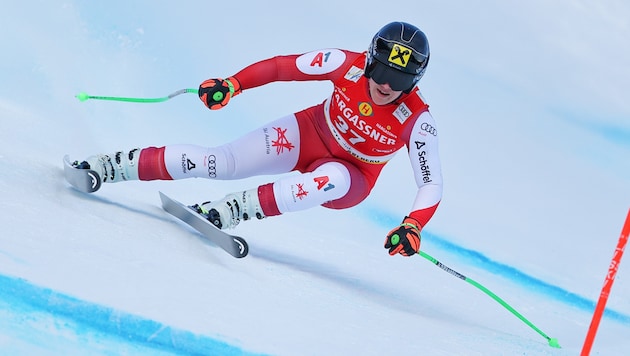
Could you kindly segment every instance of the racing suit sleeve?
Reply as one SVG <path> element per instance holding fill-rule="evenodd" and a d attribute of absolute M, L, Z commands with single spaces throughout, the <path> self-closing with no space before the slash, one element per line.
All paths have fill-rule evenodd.
<path fill-rule="evenodd" d="M 362 54 L 344 50 L 329 50 L 333 56 L 342 57 L 340 60 L 332 60 L 320 63 L 324 66 L 330 67 L 317 73 L 306 73 L 299 68 L 297 63 L 300 57 L 313 56 L 328 50 L 321 50 L 305 53 L 306 54 L 282 55 L 259 61 L 244 68 L 233 76 L 238 80 L 243 90 L 253 88 L 277 81 L 304 81 L 333 80 L 338 77 L 345 74 L 345 64 L 353 61 Z"/>
<path fill-rule="evenodd" d="M 425 111 L 418 118 L 413 125 L 412 129 L 409 133 L 408 145 L 409 151 L 409 156 L 418 190 L 409 216 L 415 219 L 424 227 L 434 214 L 441 200 L 442 194 L 442 181 L 441 168 L 438 151 L 438 136 L 435 122 L 429 111 Z"/>

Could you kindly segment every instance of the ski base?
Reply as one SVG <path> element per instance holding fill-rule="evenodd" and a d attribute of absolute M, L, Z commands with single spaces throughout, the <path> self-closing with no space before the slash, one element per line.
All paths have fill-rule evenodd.
<path fill-rule="evenodd" d="M 187 206 L 167 196 L 163 193 L 159 191 L 163 209 L 170 214 L 176 217 L 202 234 L 211 241 L 236 258 L 242 258 L 246 256 L 249 250 L 247 242 L 242 237 L 231 235 L 215 227 L 212 223 L 196 212 Z"/>
<path fill-rule="evenodd" d="M 86 193 L 92 193 L 98 190 L 101 186 L 101 179 L 96 171 L 89 169 L 79 169 L 74 166 L 70 160 L 69 155 L 65 155 L 63 160 L 64 162 L 64 176 L 67 182 L 72 185 L 76 189 Z"/>

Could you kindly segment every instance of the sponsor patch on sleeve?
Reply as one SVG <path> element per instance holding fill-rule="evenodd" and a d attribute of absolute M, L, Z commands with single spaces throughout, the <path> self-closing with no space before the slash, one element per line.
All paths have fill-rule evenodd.
<path fill-rule="evenodd" d="M 406 103 L 401 103 L 394 112 L 393 115 L 397 118 L 400 123 L 402 123 L 405 121 L 412 115 L 412 111 L 404 104 Z"/>
<path fill-rule="evenodd" d="M 364 70 L 353 65 L 348 71 L 345 75 L 344 78 L 347 80 L 357 83 L 359 79 L 363 76 Z"/>
<path fill-rule="evenodd" d="M 324 49 L 322 50 L 314 51 L 303 54 L 296 59 L 296 66 L 303 73 L 312 75 L 325 74 L 329 73 L 337 69 L 342 65 L 346 58 L 345 52 L 337 49 Z"/>

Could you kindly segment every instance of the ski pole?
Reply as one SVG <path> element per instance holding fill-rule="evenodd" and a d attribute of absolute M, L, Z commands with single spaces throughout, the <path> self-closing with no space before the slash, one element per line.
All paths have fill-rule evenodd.
<path fill-rule="evenodd" d="M 552 338 L 547 335 L 512 307 L 502 299 L 485 287 L 477 282 L 469 278 L 446 266 L 433 257 L 422 251 L 419 251 L 418 254 L 450 274 L 467 282 L 482 291 L 500 304 L 543 337 L 547 340 L 549 345 L 556 348 L 561 348 L 556 338 Z"/>
<path fill-rule="evenodd" d="M 182 89 L 172 93 L 165 97 L 155 98 L 142 98 L 122 97 L 100 96 L 93 96 L 83 92 L 80 93 L 74 96 L 82 102 L 83 102 L 89 99 L 103 100 L 118 101 L 128 102 L 145 103 L 152 103 L 163 102 L 181 94 L 188 93 L 198 93 L 198 89 Z"/>

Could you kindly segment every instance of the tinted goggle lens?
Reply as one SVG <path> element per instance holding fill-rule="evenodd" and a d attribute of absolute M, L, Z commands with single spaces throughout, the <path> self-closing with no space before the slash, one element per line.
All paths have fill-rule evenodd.
<path fill-rule="evenodd" d="M 378 84 L 389 84 L 390 88 L 395 91 L 404 91 L 410 89 L 415 83 L 415 75 L 404 73 L 384 65 L 375 60 L 371 65 L 366 68 L 366 73 L 368 77 L 373 79 Z"/>

